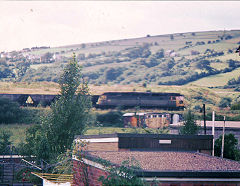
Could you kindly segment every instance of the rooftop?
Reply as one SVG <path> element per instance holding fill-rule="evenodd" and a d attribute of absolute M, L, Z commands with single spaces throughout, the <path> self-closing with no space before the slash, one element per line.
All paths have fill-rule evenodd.
<path fill-rule="evenodd" d="M 222 171 L 227 172 L 236 171 L 240 171 L 240 163 L 236 161 L 215 157 L 203 154 L 190 152 L 162 151 L 158 152 L 130 151 L 123 152 L 115 151 L 103 152 L 105 151 L 88 152 L 89 158 L 100 158 L 111 162 L 111 163 L 120 165 L 123 161 L 129 158 L 133 158 L 137 160 L 141 168 L 145 171 L 186 171 L 197 171 L 195 172 L 208 171 L 220 172 Z"/>

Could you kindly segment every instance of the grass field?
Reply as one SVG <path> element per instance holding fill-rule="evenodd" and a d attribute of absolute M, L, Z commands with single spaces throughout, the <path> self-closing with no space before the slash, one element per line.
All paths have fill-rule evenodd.
<path fill-rule="evenodd" d="M 168 130 L 166 129 L 146 129 L 146 130 L 138 128 L 127 128 L 109 127 L 91 127 L 93 128 L 88 128 L 84 133 L 84 135 L 92 135 L 105 134 L 124 133 L 150 133 L 148 132 L 155 133 L 168 133 Z M 21 142 L 25 142 L 25 134 L 26 130 L 32 125 L 18 124 L 10 124 L 6 125 L 0 125 L 0 129 L 2 129 L 10 131 L 12 135 L 10 139 L 10 140 L 15 147 L 17 147 Z"/>
<path fill-rule="evenodd" d="M 94 127 L 87 129 L 84 133 L 84 135 L 91 135 L 106 134 L 123 133 L 167 133 L 169 132 L 168 129 L 150 129 L 134 128 L 126 128 L 110 127 Z"/>
<path fill-rule="evenodd" d="M 189 83 L 189 85 L 191 85 L 210 87 L 223 86 L 227 84 L 227 83 L 230 79 L 239 77 L 240 73 L 240 68 L 239 68 L 235 70 L 234 71 L 220 74 L 214 75 L 200 79 L 196 81 Z"/>

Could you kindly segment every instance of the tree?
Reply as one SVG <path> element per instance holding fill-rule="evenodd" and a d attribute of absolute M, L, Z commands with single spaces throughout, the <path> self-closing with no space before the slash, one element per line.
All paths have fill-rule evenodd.
<path fill-rule="evenodd" d="M 224 150 L 223 157 L 226 158 L 239 161 L 240 159 L 240 152 L 238 148 L 237 149 L 238 144 L 238 140 L 235 138 L 234 134 L 230 134 L 225 134 L 224 137 Z M 220 157 L 221 156 L 222 140 L 222 134 L 215 142 L 215 152 L 214 150 L 215 155 Z"/>
<path fill-rule="evenodd" d="M 195 118 L 195 117 L 191 110 L 190 109 L 187 111 L 188 112 L 184 114 L 184 118 L 183 125 L 180 129 L 180 134 L 198 134 L 198 132 L 200 128 L 197 124 Z"/>
<path fill-rule="evenodd" d="M 18 122 L 21 116 L 22 110 L 20 108 L 18 103 L 12 101 L 7 98 L 0 98 L 0 124 L 5 123 L 5 124 L 9 124 L 13 123 Z"/>
<path fill-rule="evenodd" d="M 90 97 L 87 83 L 83 82 L 81 71 L 81 67 L 77 63 L 75 53 L 73 58 L 66 66 L 63 73 L 60 78 L 59 82 L 60 90 L 60 94 L 58 99 L 51 105 L 51 109 L 49 113 L 45 116 L 42 119 L 41 125 L 36 128 L 32 128 L 28 133 L 26 140 L 27 142 L 26 147 L 30 148 L 29 153 L 33 153 L 30 155 L 35 155 L 39 158 L 52 159 L 56 158 L 58 155 L 64 152 L 68 149 L 70 149 L 73 142 L 74 136 L 81 134 L 84 129 L 90 122 L 91 97 Z"/>
<path fill-rule="evenodd" d="M 10 131 L 5 130 L 1 129 L 0 130 L 0 154 L 3 154 L 10 153 L 10 149 L 7 149 L 7 147 L 11 144 L 10 139 L 11 135 Z"/>
<path fill-rule="evenodd" d="M 46 118 L 47 120 L 43 121 L 43 128 L 46 133 L 46 137 L 50 145 L 51 151 L 55 153 L 62 153 L 71 147 L 73 140 L 75 135 L 81 134 L 86 125 L 89 123 L 89 116 L 91 105 L 91 98 L 89 94 L 88 85 L 83 81 L 81 71 L 81 67 L 77 63 L 75 53 L 73 59 L 69 62 L 65 68 L 63 73 L 60 78 L 59 82 L 60 88 L 60 97 L 56 102 L 51 105 L 51 111 L 50 115 Z"/>

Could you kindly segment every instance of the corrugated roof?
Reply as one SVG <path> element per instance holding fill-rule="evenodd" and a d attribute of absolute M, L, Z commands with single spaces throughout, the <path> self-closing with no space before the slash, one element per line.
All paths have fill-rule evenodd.
<path fill-rule="evenodd" d="M 41 178 L 41 179 L 45 179 L 51 182 L 56 183 L 61 183 L 72 182 L 73 178 L 73 175 L 63 174 L 55 174 L 45 173 L 31 172 L 32 174 Z"/>

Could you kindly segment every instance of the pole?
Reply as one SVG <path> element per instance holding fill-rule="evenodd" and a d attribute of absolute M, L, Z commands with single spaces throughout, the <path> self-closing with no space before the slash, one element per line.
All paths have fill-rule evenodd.
<path fill-rule="evenodd" d="M 204 133 L 206 136 L 206 117 L 205 108 L 205 104 L 203 104 L 203 108 L 204 116 Z"/>
<path fill-rule="evenodd" d="M 215 147 L 214 149 L 215 143 L 215 137 L 214 139 L 215 131 L 215 111 L 213 111 L 212 114 L 212 129 L 213 141 L 213 145 L 212 156 L 214 156 L 214 151 Z"/>
<path fill-rule="evenodd" d="M 224 117 L 224 121 L 223 128 L 222 141 L 221 155 L 221 158 L 223 158 L 224 150 L 224 145 L 225 131 L 225 115 Z"/>

